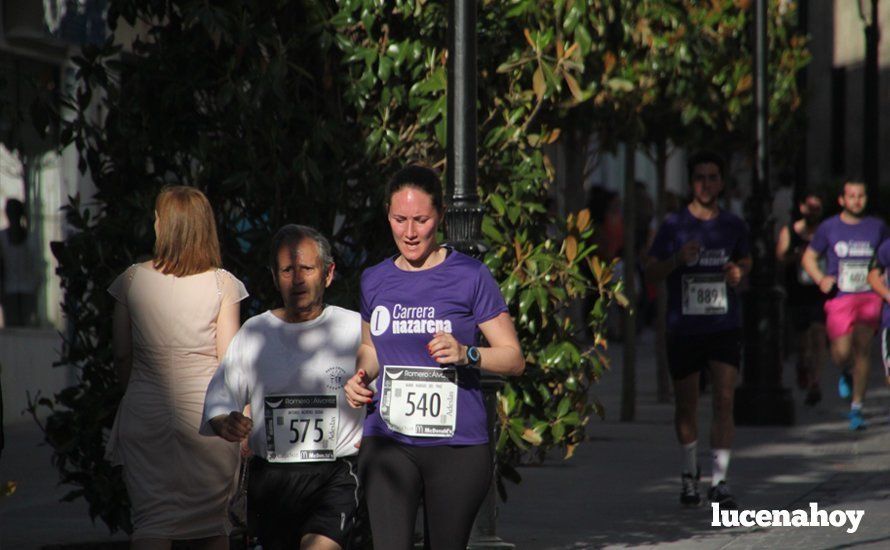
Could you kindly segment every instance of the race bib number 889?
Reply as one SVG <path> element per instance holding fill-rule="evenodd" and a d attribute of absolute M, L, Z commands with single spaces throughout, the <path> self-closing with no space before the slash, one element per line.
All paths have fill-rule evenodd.
<path fill-rule="evenodd" d="M 724 274 L 688 274 L 682 276 L 682 315 L 721 315 L 728 313 L 728 296 Z"/>
<path fill-rule="evenodd" d="M 395 432 L 416 437 L 452 437 L 455 431 L 457 406 L 457 371 L 453 368 L 394 366 L 384 366 L 380 414 L 387 426 Z"/>

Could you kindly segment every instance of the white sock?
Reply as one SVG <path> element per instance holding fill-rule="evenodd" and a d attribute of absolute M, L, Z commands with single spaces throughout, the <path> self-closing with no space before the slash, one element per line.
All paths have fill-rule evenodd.
<path fill-rule="evenodd" d="M 862 403 L 860 402 L 851 402 L 851 411 L 861 411 L 862 409 Z"/>
<path fill-rule="evenodd" d="M 730 460 L 731 449 L 712 449 L 712 486 L 718 485 L 721 481 L 725 481 Z"/>
<path fill-rule="evenodd" d="M 697 463 L 697 441 L 694 441 L 688 444 L 681 445 L 683 453 L 684 472 L 695 476 L 697 473 L 698 468 Z"/>

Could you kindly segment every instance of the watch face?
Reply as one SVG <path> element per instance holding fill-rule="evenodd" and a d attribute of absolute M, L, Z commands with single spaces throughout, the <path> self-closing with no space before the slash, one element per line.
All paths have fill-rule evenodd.
<path fill-rule="evenodd" d="M 468 359 L 473 363 L 477 363 L 480 358 L 480 354 L 478 350 L 475 346 L 468 347 L 467 355 Z"/>

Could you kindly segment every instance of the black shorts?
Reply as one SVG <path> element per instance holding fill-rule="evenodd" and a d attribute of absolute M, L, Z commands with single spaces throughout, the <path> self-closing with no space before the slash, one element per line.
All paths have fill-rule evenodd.
<path fill-rule="evenodd" d="M 731 330 L 707 334 L 693 335 L 669 334 L 667 338 L 667 350 L 668 366 L 671 376 L 674 380 L 685 378 L 691 374 L 705 370 L 711 361 L 724 363 L 739 368 L 741 357 L 741 330 Z"/>
<path fill-rule="evenodd" d="M 248 485 L 248 510 L 257 517 L 259 538 L 265 550 L 299 548 L 302 537 L 307 534 L 318 534 L 330 538 L 345 549 L 354 522 L 359 499 L 359 487 L 355 457 L 340 458 L 333 462 L 292 464 L 274 463 L 255 457 L 251 461 L 250 475 Z"/>

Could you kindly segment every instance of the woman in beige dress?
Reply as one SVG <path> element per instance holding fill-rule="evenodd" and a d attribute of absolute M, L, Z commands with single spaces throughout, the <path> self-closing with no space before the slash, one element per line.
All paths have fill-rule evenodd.
<path fill-rule="evenodd" d="M 239 458 L 238 445 L 218 438 L 201 437 L 198 433 L 206 388 L 240 323 L 240 302 L 248 295 L 242 283 L 222 268 L 214 217 L 206 197 L 193 187 L 166 187 L 156 199 L 154 258 L 150 261 L 132 266 L 116 278 L 108 290 L 116 301 L 113 320 L 113 349 L 115 366 L 121 383 L 126 387 L 108 443 L 107 456 L 114 463 L 123 465 L 124 480 L 130 497 L 133 525 L 131 549 L 170 549 L 173 540 L 191 540 L 198 548 L 228 549 L 227 503 L 233 489 Z"/>

